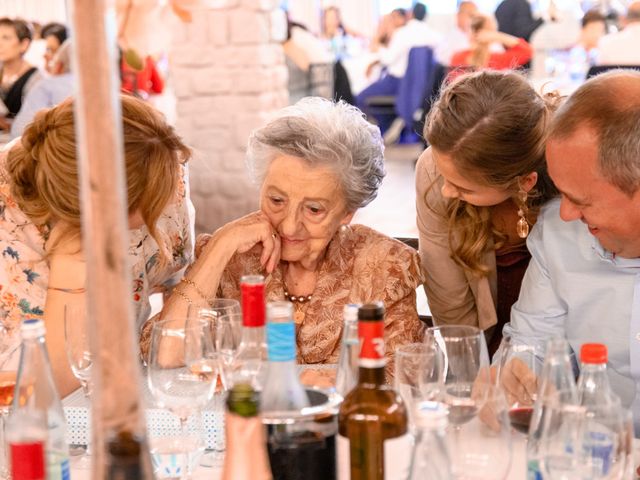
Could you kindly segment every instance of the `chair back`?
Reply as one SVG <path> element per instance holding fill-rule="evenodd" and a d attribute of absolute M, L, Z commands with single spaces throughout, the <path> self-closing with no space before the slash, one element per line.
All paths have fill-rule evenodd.
<path fill-rule="evenodd" d="M 636 70 L 640 70 L 640 65 L 599 65 L 590 67 L 586 75 L 586 79 L 589 79 L 599 74 L 612 70 L 617 69 Z"/>
<path fill-rule="evenodd" d="M 423 107 L 426 97 L 432 90 L 435 76 L 436 64 L 432 47 L 413 47 L 409 52 L 407 68 L 404 76 L 401 81 L 397 97 L 395 103 L 395 110 L 397 115 L 404 120 L 405 124 L 411 126 L 415 120 L 414 115 Z"/>

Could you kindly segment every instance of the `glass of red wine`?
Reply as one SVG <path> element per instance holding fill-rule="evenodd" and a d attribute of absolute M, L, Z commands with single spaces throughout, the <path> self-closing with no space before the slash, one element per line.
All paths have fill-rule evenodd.
<path fill-rule="evenodd" d="M 539 347 L 517 343 L 512 338 L 507 336 L 503 340 L 497 378 L 499 384 L 505 392 L 508 406 L 508 414 L 512 428 L 522 434 L 528 435 L 534 404 L 537 398 L 538 380 L 543 364 L 544 354 Z"/>

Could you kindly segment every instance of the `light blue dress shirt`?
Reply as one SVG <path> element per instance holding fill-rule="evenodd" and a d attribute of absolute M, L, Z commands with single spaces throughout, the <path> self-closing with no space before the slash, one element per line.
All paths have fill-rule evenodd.
<path fill-rule="evenodd" d="M 70 73 L 44 77 L 35 84 L 29 91 L 25 97 L 21 108 L 13 122 L 11 128 L 11 137 L 12 139 L 22 135 L 25 127 L 32 122 L 37 112 L 42 109 L 52 107 L 63 101 L 74 93 L 74 76 Z"/>
<path fill-rule="evenodd" d="M 640 431 L 640 294 L 640 259 L 624 259 L 605 251 L 595 237 L 590 234 L 586 225 L 580 221 L 564 222 L 559 215 L 560 200 L 554 200 L 544 207 L 527 241 L 532 258 L 524 277 L 519 298 L 512 308 L 510 324 L 505 325 L 504 333 L 512 335 L 517 342 L 542 346 L 552 337 L 565 337 L 577 356 L 582 344 L 591 342 L 604 343 L 608 349 L 608 370 L 611 387 L 620 397 L 623 404 L 633 409 L 636 432 Z"/>

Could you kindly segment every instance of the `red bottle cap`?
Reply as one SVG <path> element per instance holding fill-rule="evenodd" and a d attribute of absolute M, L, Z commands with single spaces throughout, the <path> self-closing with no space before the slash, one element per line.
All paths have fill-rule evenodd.
<path fill-rule="evenodd" d="M 359 308 L 358 315 L 358 333 L 361 348 L 359 358 L 359 365 L 366 368 L 377 368 L 386 366 L 384 335 L 384 306 L 380 301 L 372 304 L 366 304 Z"/>
<path fill-rule="evenodd" d="M 265 327 L 265 305 L 264 282 L 264 277 L 260 275 L 248 275 L 242 277 L 240 282 L 241 288 L 241 297 L 243 320 L 243 327 Z"/>
<path fill-rule="evenodd" d="M 608 357 L 607 349 L 606 345 L 598 343 L 588 343 L 582 345 L 580 353 L 580 362 L 587 364 L 606 364 Z"/>
<path fill-rule="evenodd" d="M 12 478 L 23 480 L 45 480 L 44 451 L 44 441 L 31 441 L 22 443 L 10 443 L 11 468 Z"/>

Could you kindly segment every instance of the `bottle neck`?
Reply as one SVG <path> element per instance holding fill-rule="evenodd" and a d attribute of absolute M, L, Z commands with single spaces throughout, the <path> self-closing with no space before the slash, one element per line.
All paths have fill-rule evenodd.
<path fill-rule="evenodd" d="M 251 346 L 262 347 L 265 342 L 265 327 L 263 326 L 254 327 L 248 326 L 243 326 L 242 331 L 241 343 L 245 346 Z"/>
<path fill-rule="evenodd" d="M 359 368 L 358 385 L 381 386 L 385 384 L 385 366 L 377 367 L 368 367 L 360 366 Z"/>

